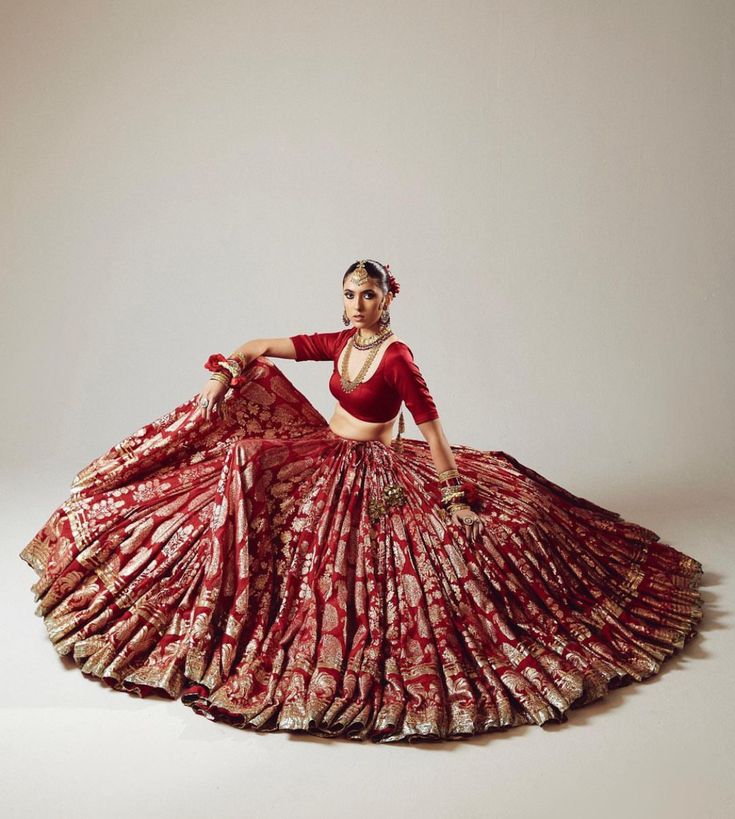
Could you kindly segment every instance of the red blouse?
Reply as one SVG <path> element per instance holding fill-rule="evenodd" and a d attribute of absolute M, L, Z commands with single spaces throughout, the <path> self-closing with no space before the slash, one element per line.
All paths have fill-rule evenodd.
<path fill-rule="evenodd" d="M 290 336 L 296 351 L 296 360 L 333 360 L 334 366 L 329 382 L 329 390 L 347 412 L 362 420 L 372 422 L 386 422 L 396 417 L 403 401 L 417 424 L 436 419 L 439 415 L 432 397 L 408 345 L 401 341 L 394 341 L 384 350 L 376 372 L 352 391 L 348 393 L 343 390 L 338 365 L 339 356 L 351 336 L 359 329 L 352 327 L 341 331 L 326 333 L 301 334 Z"/>

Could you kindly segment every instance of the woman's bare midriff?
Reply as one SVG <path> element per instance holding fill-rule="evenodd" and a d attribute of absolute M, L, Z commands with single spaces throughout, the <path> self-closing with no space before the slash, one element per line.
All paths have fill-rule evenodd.
<path fill-rule="evenodd" d="M 356 440 L 380 440 L 387 446 L 391 445 L 393 426 L 398 416 L 386 422 L 368 422 L 357 418 L 348 412 L 337 402 L 334 413 L 329 422 L 329 427 L 333 432 L 341 437 Z"/>

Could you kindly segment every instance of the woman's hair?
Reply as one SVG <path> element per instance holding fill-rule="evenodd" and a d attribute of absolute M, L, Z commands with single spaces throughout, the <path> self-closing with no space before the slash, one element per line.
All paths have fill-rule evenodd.
<path fill-rule="evenodd" d="M 364 266 L 370 278 L 377 282 L 385 295 L 391 290 L 390 286 L 389 273 L 385 266 L 375 260 L 364 260 Z M 356 261 L 348 268 L 343 277 L 343 287 L 347 278 L 359 265 L 359 261 Z"/>

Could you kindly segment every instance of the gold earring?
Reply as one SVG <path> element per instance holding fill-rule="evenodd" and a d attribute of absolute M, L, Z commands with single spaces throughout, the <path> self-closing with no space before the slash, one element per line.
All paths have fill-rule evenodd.
<path fill-rule="evenodd" d="M 345 326 L 348 326 L 350 323 L 349 319 L 346 313 L 346 310 L 343 310 L 343 315 L 342 319 Z"/>

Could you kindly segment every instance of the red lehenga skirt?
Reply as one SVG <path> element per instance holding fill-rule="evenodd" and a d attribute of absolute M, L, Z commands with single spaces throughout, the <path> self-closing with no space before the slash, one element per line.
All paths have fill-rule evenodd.
<path fill-rule="evenodd" d="M 406 438 L 402 452 L 379 442 L 342 439 L 272 361 L 262 356 L 249 366 L 247 381 L 229 392 L 219 417 L 204 421 L 193 398 L 116 445 L 76 475 L 70 496 L 19 555 L 40 575 L 32 588 L 49 636 L 59 655 L 71 655 L 84 674 L 131 693 L 179 698 L 201 716 L 260 731 L 286 730 L 380 742 L 456 739 L 513 726 L 567 720 L 566 712 L 604 696 L 610 689 L 649 677 L 694 635 L 702 614 L 701 563 L 661 541 L 658 535 L 561 488 L 503 452 L 452 446 L 460 473 L 476 486 L 484 530 L 474 541 L 443 515 L 427 442 Z"/>

